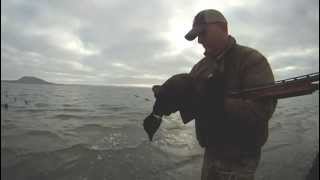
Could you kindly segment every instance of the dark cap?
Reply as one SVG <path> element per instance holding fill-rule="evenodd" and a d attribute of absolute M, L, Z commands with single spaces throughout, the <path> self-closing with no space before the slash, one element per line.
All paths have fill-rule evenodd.
<path fill-rule="evenodd" d="M 208 9 L 200 12 L 194 17 L 192 29 L 185 35 L 185 39 L 189 40 L 190 41 L 195 39 L 204 29 L 207 24 L 216 23 L 218 22 L 227 23 L 226 19 L 225 18 L 222 14 L 222 13 L 216 10 L 212 9 Z"/>

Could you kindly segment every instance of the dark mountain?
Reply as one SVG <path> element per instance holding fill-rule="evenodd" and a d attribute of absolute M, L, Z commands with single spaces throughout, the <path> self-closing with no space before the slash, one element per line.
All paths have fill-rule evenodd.
<path fill-rule="evenodd" d="M 32 84 L 53 84 L 55 83 L 51 83 L 46 81 L 39 78 L 34 77 L 30 76 L 25 76 L 17 80 L 5 80 L 2 82 L 17 83 Z"/>

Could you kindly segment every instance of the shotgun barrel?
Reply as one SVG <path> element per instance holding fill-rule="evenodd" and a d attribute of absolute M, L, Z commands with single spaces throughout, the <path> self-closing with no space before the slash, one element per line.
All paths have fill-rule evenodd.
<path fill-rule="evenodd" d="M 300 96 L 310 94 L 319 89 L 319 72 L 315 73 L 313 73 L 295 77 L 287 79 L 276 81 L 277 82 L 271 84 L 267 84 L 263 86 L 237 91 L 230 92 L 228 95 L 230 97 L 248 99 L 274 98 L 280 99 L 283 98 L 287 98 L 296 96 Z"/>

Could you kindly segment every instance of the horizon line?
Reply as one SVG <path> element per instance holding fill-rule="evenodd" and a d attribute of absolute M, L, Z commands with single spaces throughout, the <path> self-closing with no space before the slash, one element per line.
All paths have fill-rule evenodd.
<path fill-rule="evenodd" d="M 90 84 L 74 83 L 59 83 L 48 81 L 46 82 L 51 83 L 46 85 L 71 85 L 88 86 L 102 86 L 119 87 L 129 87 L 146 88 L 150 88 L 154 85 L 152 84 Z M 6 83 L 11 83 L 28 84 L 42 84 L 40 83 L 28 83 L 12 82 L 8 82 Z M 1 81 L 18 81 L 16 80 L 11 80 L 5 79 L 1 79 Z"/>

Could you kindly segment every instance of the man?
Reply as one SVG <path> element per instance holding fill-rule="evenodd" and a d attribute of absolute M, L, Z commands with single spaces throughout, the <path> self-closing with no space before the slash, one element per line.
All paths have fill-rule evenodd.
<path fill-rule="evenodd" d="M 265 57 L 256 50 L 244 46 L 238 45 L 233 37 L 229 35 L 227 21 L 223 15 L 217 10 L 210 9 L 199 12 L 194 19 L 192 29 L 184 36 L 188 40 L 192 40 L 197 37 L 199 42 L 205 49 L 204 53 L 205 57 L 196 64 L 192 69 L 190 74 L 195 80 L 195 86 L 199 92 L 204 90 L 200 80 L 210 77 L 215 77 L 223 83 L 223 93 L 219 96 L 224 96 L 223 101 L 219 106 L 223 106 L 223 113 L 219 112 L 222 119 L 218 119 L 211 117 L 209 113 L 196 118 L 196 127 L 197 137 L 201 146 L 205 147 L 205 152 L 202 173 L 202 180 L 215 179 L 254 179 L 254 174 L 260 159 L 262 145 L 266 142 L 268 134 L 268 121 L 271 117 L 276 105 L 276 100 L 272 99 L 256 100 L 238 99 L 228 98 L 226 93 L 233 90 L 240 90 L 274 82 L 273 74 L 269 65 Z"/>
<path fill-rule="evenodd" d="M 261 148 L 266 142 L 268 135 L 268 122 L 272 115 L 275 109 L 277 101 L 273 99 L 254 100 L 237 98 L 231 98 L 228 94 L 229 92 L 251 88 L 274 82 L 273 74 L 266 58 L 254 49 L 237 44 L 234 38 L 228 34 L 228 29 L 227 22 L 224 16 L 217 10 L 210 9 L 201 11 L 195 16 L 192 28 L 185 36 L 186 39 L 191 41 L 198 37 L 198 42 L 205 48 L 204 57 L 194 66 L 189 74 L 182 74 L 176 75 L 168 80 L 161 86 L 154 86 L 153 90 L 156 98 L 153 114 L 162 115 L 166 115 L 179 110 L 184 124 L 195 119 L 195 125 L 197 138 L 199 143 L 205 150 L 201 178 L 203 180 L 253 180 L 261 155 Z"/>

